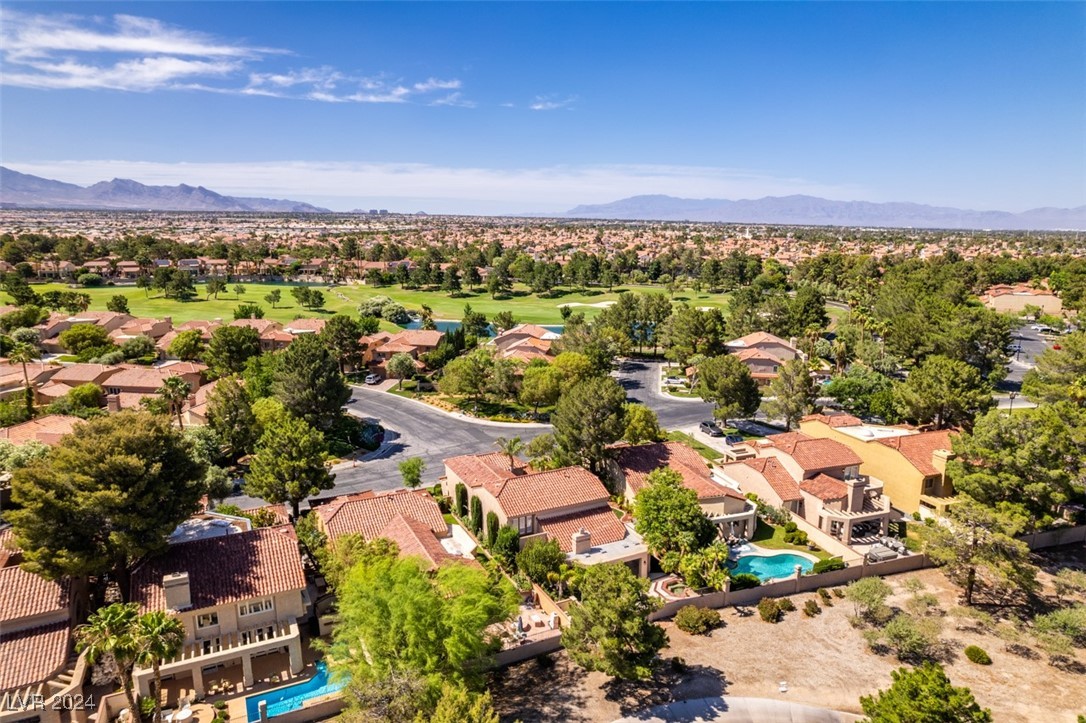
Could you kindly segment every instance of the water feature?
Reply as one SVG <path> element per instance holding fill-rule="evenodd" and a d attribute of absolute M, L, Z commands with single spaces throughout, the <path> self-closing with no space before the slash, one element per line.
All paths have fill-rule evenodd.
<path fill-rule="evenodd" d="M 246 698 L 246 712 L 249 723 L 260 720 L 259 705 L 260 701 L 267 701 L 267 713 L 269 718 L 302 708 L 306 701 L 339 691 L 346 686 L 345 682 L 331 682 L 324 661 L 317 661 L 316 672 L 312 677 L 305 681 L 251 696 Z"/>
<path fill-rule="evenodd" d="M 794 574 L 796 565 L 800 566 L 804 573 L 809 572 L 813 567 L 813 561 L 806 556 L 785 552 L 761 554 L 741 554 L 736 560 L 731 570 L 732 574 L 746 573 L 755 575 L 763 582 L 790 577 Z"/>

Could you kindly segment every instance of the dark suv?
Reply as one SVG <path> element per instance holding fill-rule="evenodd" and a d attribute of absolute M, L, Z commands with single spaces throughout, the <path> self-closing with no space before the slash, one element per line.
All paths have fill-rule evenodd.
<path fill-rule="evenodd" d="M 722 431 L 715 421 L 703 421 L 699 426 L 700 431 L 712 437 L 719 437 L 724 436 Z"/>

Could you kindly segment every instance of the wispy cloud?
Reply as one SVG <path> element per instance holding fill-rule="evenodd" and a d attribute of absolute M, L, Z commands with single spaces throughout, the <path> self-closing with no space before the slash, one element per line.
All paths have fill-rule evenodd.
<path fill-rule="evenodd" d="M 717 167 L 653 165 L 591 165 L 520 168 L 453 167 L 427 164 L 343 162 L 161 163 L 114 161 L 4 162 L 8 166 L 25 173 L 86 185 L 112 177 L 132 178 L 146 184 L 201 184 L 218 192 L 244 196 L 286 197 L 315 202 L 341 211 L 366 206 L 365 199 L 383 198 L 389 207 L 437 212 L 464 213 L 559 212 L 583 203 L 602 203 L 633 195 L 664 194 L 690 198 L 755 198 L 771 195 L 805 194 L 844 200 L 887 200 L 873 197 L 868 189 L 856 186 L 824 183 L 796 177 L 782 177 L 760 171 Z"/>
<path fill-rule="evenodd" d="M 248 44 L 166 24 L 155 19 L 119 14 L 108 18 L 61 14 L 30 14 L 4 7 L 0 27 L 0 84 L 46 90 L 84 89 L 141 92 L 180 90 L 308 100 L 329 103 L 405 103 L 417 100 L 423 104 L 473 106 L 462 94 L 460 79 L 430 77 L 415 82 L 385 74 L 357 75 L 329 66 L 268 69 L 275 59 L 293 55 L 289 50 Z"/>
<path fill-rule="evenodd" d="M 545 111 L 561 109 L 570 107 L 576 100 L 576 96 L 561 97 L 550 95 L 541 95 L 535 97 L 534 101 L 527 107 L 534 111 Z"/>

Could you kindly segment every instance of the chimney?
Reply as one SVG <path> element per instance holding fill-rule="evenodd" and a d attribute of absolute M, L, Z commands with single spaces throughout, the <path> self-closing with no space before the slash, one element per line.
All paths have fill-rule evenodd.
<path fill-rule="evenodd" d="M 571 536 L 573 554 L 580 554 L 587 553 L 591 548 L 591 534 L 582 527 Z"/>
<path fill-rule="evenodd" d="M 116 394 L 111 394 L 106 396 L 106 403 L 107 411 L 111 413 L 120 412 L 121 410 L 119 396 Z"/>
<path fill-rule="evenodd" d="M 184 610 L 192 606 L 189 578 L 188 572 L 179 572 L 177 573 L 170 573 L 163 576 L 163 584 L 166 606 L 170 610 Z"/>
<path fill-rule="evenodd" d="M 932 456 L 932 464 L 942 475 L 946 475 L 946 464 L 948 460 L 953 459 L 955 455 L 951 450 L 938 449 L 933 451 Z"/>
<path fill-rule="evenodd" d="M 862 511 L 864 501 L 866 481 L 861 477 L 843 480 L 848 488 L 848 498 L 845 511 L 852 512 L 858 512 Z"/>

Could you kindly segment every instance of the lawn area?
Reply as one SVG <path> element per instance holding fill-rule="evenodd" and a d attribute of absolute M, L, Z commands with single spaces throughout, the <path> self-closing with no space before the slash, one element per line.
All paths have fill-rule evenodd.
<path fill-rule="evenodd" d="M 617 288 L 610 292 L 593 289 L 586 292 L 560 291 L 553 298 L 540 298 L 521 285 L 515 286 L 512 296 L 495 300 L 483 290 L 465 291 L 455 299 L 441 291 L 405 290 L 397 286 L 375 287 L 354 284 L 335 286 L 313 285 L 324 293 L 326 305 L 322 310 L 311 310 L 298 306 L 289 291 L 296 283 L 242 283 L 247 291 L 240 298 L 233 293 L 231 283 L 228 292 L 220 294 L 218 299 L 208 298 L 204 284 L 196 284 L 198 295 L 193 301 L 182 302 L 162 297 L 160 292 L 139 289 L 134 286 L 110 286 L 79 288 L 57 283 L 35 284 L 34 289 L 40 293 L 51 290 L 74 290 L 87 293 L 91 298 L 90 310 L 103 312 L 110 297 L 120 294 L 128 298 L 131 313 L 136 316 L 160 318 L 169 316 L 177 323 L 198 319 L 233 320 L 233 311 L 239 303 L 257 303 L 264 308 L 266 318 L 286 323 L 300 316 L 311 317 L 329 316 L 335 313 L 357 313 L 358 304 L 364 299 L 376 296 L 387 296 L 401 303 L 410 311 L 419 311 L 424 303 L 429 306 L 437 319 L 460 320 L 465 304 L 490 317 L 501 311 L 512 311 L 517 321 L 544 324 L 562 324 L 560 304 L 590 304 L 572 307 L 575 312 L 583 311 L 588 319 L 599 313 L 600 307 L 589 305 L 618 299 L 621 294 L 630 291 L 666 293 L 656 286 L 633 286 Z M 674 295 L 675 302 L 684 301 L 702 307 L 715 307 L 727 312 L 728 294 L 696 294 L 689 290 Z M 281 289 L 282 300 L 274 310 L 263 298 L 273 289 Z M 382 327 L 392 331 L 398 328 L 383 321 Z"/>
<path fill-rule="evenodd" d="M 708 460 L 714 461 L 723 457 L 722 453 L 698 441 L 691 436 L 685 433 L 677 431 L 672 431 L 667 434 L 670 441 L 679 441 L 691 447 Z"/>
<path fill-rule="evenodd" d="M 814 555 L 821 560 L 829 559 L 833 556 L 822 550 L 812 551 L 806 546 L 793 545 L 784 541 L 785 529 L 781 527 L 770 525 L 763 520 L 759 519 L 757 529 L 751 541 L 761 547 L 777 550 L 798 551 Z"/>

